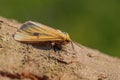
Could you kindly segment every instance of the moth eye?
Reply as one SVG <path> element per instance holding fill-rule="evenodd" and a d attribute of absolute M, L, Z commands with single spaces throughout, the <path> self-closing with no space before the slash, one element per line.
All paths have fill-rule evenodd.
<path fill-rule="evenodd" d="M 67 40 L 66 40 L 67 43 L 71 41 Z"/>
<path fill-rule="evenodd" d="M 39 36 L 40 34 L 41 33 L 34 32 L 33 35 L 35 36 Z"/>

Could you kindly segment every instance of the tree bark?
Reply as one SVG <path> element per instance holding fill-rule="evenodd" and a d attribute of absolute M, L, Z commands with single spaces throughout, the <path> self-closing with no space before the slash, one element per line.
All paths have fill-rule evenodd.
<path fill-rule="evenodd" d="M 18 42 L 13 39 L 13 35 L 14 35 L 18 28 L 20 28 L 21 24 L 14 20 L 7 19 L 0 17 L 0 80 L 120 80 L 120 59 L 113 57 L 107 55 L 102 53 L 97 50 L 88 48 L 80 44 L 73 42 L 62 46 L 62 50 L 59 50 L 55 52 L 50 46 L 49 44 L 42 44 L 44 45 L 36 44 L 27 44 Z M 73 48 L 74 46 L 74 50 Z"/>

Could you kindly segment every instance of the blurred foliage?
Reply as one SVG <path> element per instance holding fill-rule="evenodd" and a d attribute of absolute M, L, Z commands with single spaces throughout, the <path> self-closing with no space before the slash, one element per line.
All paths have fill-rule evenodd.
<path fill-rule="evenodd" d="M 18 20 L 20 22 L 24 22 L 28 20 L 31 20 L 43 23 L 44 24 L 60 29 L 69 33 L 73 40 L 78 42 L 89 47 L 94 48 L 101 50 L 101 51 L 110 54 L 108 55 L 118 56 L 120 57 L 120 13 L 120 0 L 0 0 L 0 16 L 11 18 Z"/>

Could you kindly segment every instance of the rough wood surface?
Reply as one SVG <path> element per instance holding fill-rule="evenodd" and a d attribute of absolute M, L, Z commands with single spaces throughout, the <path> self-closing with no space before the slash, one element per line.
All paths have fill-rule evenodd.
<path fill-rule="evenodd" d="M 102 53 L 97 50 L 88 48 L 77 43 L 73 43 L 75 50 L 72 49 L 71 43 L 64 45 L 62 50 L 55 52 L 54 52 L 53 48 L 52 50 L 48 44 L 41 45 L 37 44 L 25 44 L 18 42 L 13 39 L 13 35 L 20 26 L 21 24 L 14 20 L 10 20 L 0 17 L 0 80 L 120 80 L 120 59 L 112 57 L 109 56 Z"/>

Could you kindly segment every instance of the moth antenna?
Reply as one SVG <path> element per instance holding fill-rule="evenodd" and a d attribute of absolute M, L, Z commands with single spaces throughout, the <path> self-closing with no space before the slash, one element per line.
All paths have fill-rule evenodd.
<path fill-rule="evenodd" d="M 71 42 L 70 40 L 73 51 L 75 51 L 75 48 L 72 41 Z"/>

